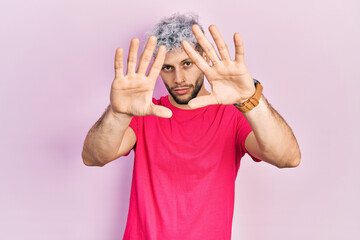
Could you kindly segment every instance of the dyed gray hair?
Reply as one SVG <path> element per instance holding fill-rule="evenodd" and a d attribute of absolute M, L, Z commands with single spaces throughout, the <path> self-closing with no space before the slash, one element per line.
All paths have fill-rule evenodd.
<path fill-rule="evenodd" d="M 162 45 L 166 46 L 167 52 L 174 50 L 178 50 L 182 48 L 181 45 L 181 41 L 185 40 L 189 43 L 194 46 L 196 50 L 202 53 L 202 49 L 195 37 L 191 29 L 191 25 L 198 24 L 204 33 L 203 27 L 198 23 L 198 15 L 191 13 L 182 14 L 176 13 L 168 17 L 163 18 L 160 22 L 155 25 L 151 31 L 146 34 L 148 37 L 152 35 L 157 37 L 157 44 L 153 55 L 156 56 L 159 46 Z"/>

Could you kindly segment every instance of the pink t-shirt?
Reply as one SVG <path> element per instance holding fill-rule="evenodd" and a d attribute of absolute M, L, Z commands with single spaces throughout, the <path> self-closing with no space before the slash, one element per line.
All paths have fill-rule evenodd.
<path fill-rule="evenodd" d="M 240 164 L 241 157 L 246 153 L 244 143 L 247 136 L 252 130 L 249 124 L 240 111 L 231 105 L 215 105 L 193 110 L 185 110 L 174 107 L 166 96 L 157 100 L 153 99 L 153 103 L 169 107 L 174 115 L 169 119 L 152 116 L 138 117 L 133 117 L 130 127 L 134 130 L 137 140 L 134 148 L 135 156 L 128 218 L 123 240 L 129 240 L 213 240 L 230 240 L 234 205 L 235 181 Z"/>

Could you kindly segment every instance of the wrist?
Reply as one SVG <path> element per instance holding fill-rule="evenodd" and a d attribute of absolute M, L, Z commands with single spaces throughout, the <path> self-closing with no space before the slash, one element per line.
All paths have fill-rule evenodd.
<path fill-rule="evenodd" d="M 263 88 L 259 81 L 255 79 L 252 80 L 254 80 L 255 90 L 254 94 L 249 98 L 243 102 L 235 104 L 234 105 L 237 109 L 244 113 L 244 112 L 248 112 L 250 111 L 258 105 L 262 95 Z"/>
<path fill-rule="evenodd" d="M 248 85 L 246 89 L 244 86 L 244 89 L 241 94 L 242 95 L 240 100 L 234 104 L 240 105 L 245 102 L 249 100 L 252 96 L 253 97 L 256 91 L 256 83 L 259 82 L 251 77 L 250 76 L 251 80 L 246 84 Z"/>
<path fill-rule="evenodd" d="M 133 115 L 125 113 L 118 112 L 114 111 L 114 110 L 110 104 L 109 110 L 109 114 L 115 119 L 120 120 L 131 120 L 133 116 Z"/>

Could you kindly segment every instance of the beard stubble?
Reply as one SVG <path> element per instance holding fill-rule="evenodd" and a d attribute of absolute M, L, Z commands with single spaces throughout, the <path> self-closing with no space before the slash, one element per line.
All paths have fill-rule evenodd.
<path fill-rule="evenodd" d="M 192 84 L 182 85 L 180 86 L 180 85 L 170 88 L 166 83 L 165 85 L 169 93 L 173 98 L 177 104 L 181 104 L 183 105 L 188 104 L 189 101 L 197 96 L 203 84 L 204 78 L 204 76 L 202 75 L 196 80 L 195 85 L 195 86 Z M 177 95 L 172 92 L 172 90 L 179 87 L 188 87 L 193 90 L 190 96 L 184 99 L 182 99 Z"/>

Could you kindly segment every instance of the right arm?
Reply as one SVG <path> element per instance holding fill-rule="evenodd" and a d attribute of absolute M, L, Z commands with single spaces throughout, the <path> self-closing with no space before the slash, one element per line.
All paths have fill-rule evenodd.
<path fill-rule="evenodd" d="M 166 50 L 164 46 L 160 46 L 156 57 L 147 76 L 146 71 L 150 63 L 156 44 L 157 38 L 152 36 L 148 40 L 144 50 L 140 58 L 138 69 L 135 71 L 137 60 L 137 55 L 139 44 L 139 39 L 132 39 L 130 46 L 127 64 L 127 72 L 125 76 L 123 73 L 123 51 L 121 48 L 117 49 L 115 57 L 115 78 L 112 84 L 110 96 L 110 105 L 102 116 L 90 130 L 86 137 L 83 148 L 82 156 L 84 164 L 88 166 L 102 166 L 115 159 L 129 152 L 136 143 L 136 137 L 134 132 L 129 126 L 133 116 L 141 116 L 152 115 L 168 118 L 172 116 L 171 110 L 162 106 L 155 105 L 152 101 L 152 97 L 155 83 L 164 62 Z"/>
<path fill-rule="evenodd" d="M 136 142 L 136 136 L 133 130 L 129 127 L 132 117 L 131 115 L 119 113 L 114 113 L 110 105 L 105 112 L 89 131 L 85 140 L 82 155 L 84 164 L 88 166 L 102 166 L 115 159 L 126 154 L 132 149 Z"/>

